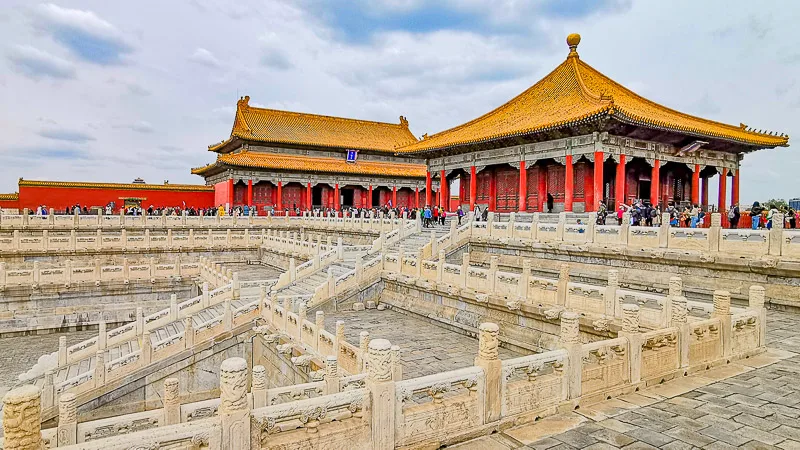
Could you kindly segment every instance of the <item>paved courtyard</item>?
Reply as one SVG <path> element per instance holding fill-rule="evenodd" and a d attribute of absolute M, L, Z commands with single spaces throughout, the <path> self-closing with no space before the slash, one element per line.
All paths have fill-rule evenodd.
<path fill-rule="evenodd" d="M 571 413 L 548 417 L 537 423 L 514 428 L 452 447 L 462 450 L 515 449 L 519 448 L 548 450 L 625 448 L 630 449 L 730 449 L 734 448 L 757 449 L 800 449 L 800 315 L 769 311 L 767 328 L 769 353 L 758 356 L 604 402 Z"/>
<path fill-rule="evenodd" d="M 408 379 L 472 366 L 478 351 L 478 341 L 455 331 L 451 331 L 419 318 L 389 310 L 379 311 L 373 309 L 360 312 L 344 311 L 326 315 L 325 328 L 331 333 L 335 332 L 335 322 L 342 319 L 345 323 L 345 335 L 348 342 L 358 345 L 360 332 L 368 331 L 371 339 L 388 339 L 392 344 L 400 347 L 400 357 L 403 369 L 403 378 Z M 522 355 L 500 347 L 500 358 L 507 359 Z"/>
<path fill-rule="evenodd" d="M 282 271 L 272 267 L 259 265 L 242 263 L 223 263 L 225 268 L 229 268 L 238 273 L 240 281 L 249 281 L 273 279 L 277 279 L 280 275 Z"/>

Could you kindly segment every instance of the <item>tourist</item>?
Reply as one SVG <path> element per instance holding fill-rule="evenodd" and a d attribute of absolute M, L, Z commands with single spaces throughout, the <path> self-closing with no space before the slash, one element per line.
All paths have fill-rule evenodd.
<path fill-rule="evenodd" d="M 424 212 L 424 224 L 425 228 L 427 228 L 431 226 L 432 212 L 430 206 L 426 206 Z"/>
<path fill-rule="evenodd" d="M 731 205 L 730 211 L 729 209 L 728 214 L 729 227 L 732 229 L 738 228 L 740 217 L 740 211 L 737 205 Z"/>
<path fill-rule="evenodd" d="M 751 228 L 756 231 L 759 227 L 762 214 L 763 210 L 759 202 L 755 201 L 751 207 L 749 212 L 751 219 Z"/>
<path fill-rule="evenodd" d="M 771 231 L 773 223 L 772 221 L 774 216 L 778 211 L 773 207 L 771 208 L 770 208 L 767 214 L 766 221 L 767 219 L 766 225 L 766 229 Z"/>
<path fill-rule="evenodd" d="M 548 191 L 547 196 L 547 205 L 548 213 L 552 213 L 553 208 L 554 204 L 554 199 L 552 195 Z"/>
<path fill-rule="evenodd" d="M 796 228 L 796 219 L 797 214 L 794 210 L 793 208 L 789 208 L 787 213 L 786 220 L 788 223 L 788 227 L 792 229 Z"/>
<path fill-rule="evenodd" d="M 437 225 L 439 222 L 439 215 L 440 213 L 439 206 L 434 206 L 432 213 L 432 221 L 433 225 Z"/>
<path fill-rule="evenodd" d="M 461 226 L 462 222 L 462 217 L 464 216 L 464 212 L 461 205 L 460 204 L 457 208 L 456 214 L 458 219 L 458 225 Z"/>
<path fill-rule="evenodd" d="M 474 216 L 473 216 L 475 221 L 480 221 L 481 219 L 481 209 L 479 205 L 475 205 L 474 212 Z"/>
<path fill-rule="evenodd" d="M 697 228 L 700 217 L 700 211 L 699 206 L 695 204 L 696 205 L 693 205 L 692 209 L 689 215 L 690 215 L 691 220 L 690 227 L 693 228 Z"/>

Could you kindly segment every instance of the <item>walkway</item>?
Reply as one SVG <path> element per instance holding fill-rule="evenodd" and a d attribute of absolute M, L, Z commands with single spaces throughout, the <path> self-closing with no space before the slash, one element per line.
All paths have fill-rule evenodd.
<path fill-rule="evenodd" d="M 584 408 L 576 412 L 546 418 L 538 423 L 521 426 L 451 447 L 461 450 L 526 449 L 556 450 L 569 449 L 610 449 L 614 448 L 637 449 L 730 449 L 734 448 L 757 449 L 800 449 L 800 315 L 769 310 L 767 329 L 769 353 L 671 382 Z"/>

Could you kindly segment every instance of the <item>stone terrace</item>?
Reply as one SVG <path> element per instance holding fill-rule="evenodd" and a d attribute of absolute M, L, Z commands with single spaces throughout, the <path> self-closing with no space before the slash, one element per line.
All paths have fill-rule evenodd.
<path fill-rule="evenodd" d="M 800 315 L 769 310 L 767 329 L 768 353 L 696 374 L 690 377 L 603 402 L 572 413 L 548 417 L 537 423 L 520 426 L 495 435 L 480 438 L 451 447 L 461 450 L 530 449 L 546 450 L 623 448 L 628 449 L 734 449 L 800 449 Z"/>
<path fill-rule="evenodd" d="M 426 320 L 414 316 L 387 310 L 368 310 L 359 312 L 343 311 L 326 314 L 325 328 L 330 331 L 335 330 L 335 322 L 342 319 L 345 323 L 345 335 L 348 342 L 355 343 L 359 342 L 359 334 L 363 331 L 370 333 L 370 339 L 386 339 L 400 347 L 400 358 L 402 366 L 403 380 L 472 366 L 478 349 L 478 340 L 433 324 Z M 523 355 L 501 347 L 499 351 L 501 359 L 515 358 Z"/>

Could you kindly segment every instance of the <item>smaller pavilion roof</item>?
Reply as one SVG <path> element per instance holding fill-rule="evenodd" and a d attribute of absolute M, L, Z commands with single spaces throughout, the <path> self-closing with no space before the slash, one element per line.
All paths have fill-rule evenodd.
<path fill-rule="evenodd" d="M 397 148 L 418 141 L 409 130 L 408 121 L 402 115 L 398 124 L 353 119 L 254 107 L 249 105 L 249 95 L 238 100 L 234 123 L 230 137 L 225 141 L 209 146 L 209 151 L 218 151 L 234 140 L 238 139 L 276 144 L 303 145 L 321 147 L 392 152 Z"/>
<path fill-rule="evenodd" d="M 192 174 L 204 175 L 221 166 L 226 166 L 306 172 L 353 174 L 398 177 L 426 177 L 426 165 L 390 162 L 372 161 L 361 159 L 355 162 L 349 163 L 340 158 L 314 157 L 299 155 L 255 152 L 246 150 L 235 153 L 219 155 L 214 163 L 198 168 L 192 169 Z"/>

